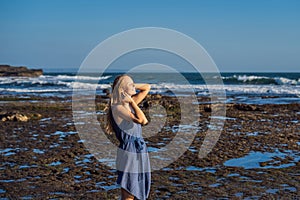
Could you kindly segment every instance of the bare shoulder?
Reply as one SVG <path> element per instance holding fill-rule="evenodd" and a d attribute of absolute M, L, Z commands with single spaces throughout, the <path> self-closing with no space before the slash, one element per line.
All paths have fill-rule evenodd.
<path fill-rule="evenodd" d="M 112 108 L 112 112 L 115 114 L 122 115 L 123 114 L 127 114 L 128 112 L 128 110 L 122 105 L 113 105 Z"/>
<path fill-rule="evenodd" d="M 111 106 L 112 112 L 116 112 L 114 113 L 122 111 L 124 109 L 123 105 L 113 105 Z"/>
<path fill-rule="evenodd" d="M 121 119 L 128 121 L 132 121 L 130 111 L 126 109 L 123 105 L 114 105 L 113 107 L 112 105 L 112 110 L 113 116 L 118 123 L 119 121 L 120 123 Z"/>

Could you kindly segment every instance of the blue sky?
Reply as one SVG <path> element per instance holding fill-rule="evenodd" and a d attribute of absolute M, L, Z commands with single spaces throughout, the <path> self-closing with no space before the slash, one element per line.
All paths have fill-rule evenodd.
<path fill-rule="evenodd" d="M 281 1 L 277 0 L 244 0 L 180 1 L 167 0 L 161 1 L 91 1 L 82 0 L 78 1 L 38 0 L 0 0 L 1 11 L 0 16 L 0 63 L 18 66 L 22 65 L 32 68 L 42 68 L 46 71 L 59 69 L 67 70 L 73 68 L 78 68 L 84 59 L 92 49 L 102 41 L 114 34 L 133 28 L 153 26 L 173 29 L 183 33 L 193 38 L 205 48 L 217 65 L 220 71 L 260 72 L 265 71 L 270 72 L 281 71 L 300 72 L 300 1 L 294 0 Z"/>

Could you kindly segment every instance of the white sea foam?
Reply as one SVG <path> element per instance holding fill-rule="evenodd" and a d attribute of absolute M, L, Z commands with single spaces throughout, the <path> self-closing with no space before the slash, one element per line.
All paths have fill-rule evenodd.
<path fill-rule="evenodd" d="M 297 80 L 295 80 L 283 77 L 270 77 L 264 76 L 246 75 L 234 75 L 232 76 L 228 76 L 224 77 L 223 75 L 222 79 L 224 80 L 237 79 L 235 80 L 240 81 L 246 83 L 244 82 L 249 82 L 257 80 L 265 80 L 270 82 L 271 84 L 274 83 L 281 85 L 300 85 L 300 78 Z"/>
<path fill-rule="evenodd" d="M 57 77 L 57 79 L 62 80 L 94 80 L 96 81 L 101 80 L 105 80 L 110 78 L 111 77 L 110 75 L 106 76 L 99 77 L 87 76 L 71 76 L 63 75 L 59 75 L 55 77 Z"/>
<path fill-rule="evenodd" d="M 10 92 L 27 93 L 39 93 L 52 92 L 50 93 L 59 92 L 69 92 L 72 91 L 68 88 L 62 89 L 64 88 L 56 89 L 31 89 L 25 88 L 21 89 L 15 88 L 0 88 L 0 92 L 5 92 L 3 91 Z"/>
<path fill-rule="evenodd" d="M 90 89 L 88 90 L 103 89 L 110 88 L 110 85 L 108 84 L 94 84 L 90 83 L 74 82 L 67 82 L 59 81 L 58 84 L 60 85 L 64 85 L 70 88 L 81 89 Z"/>
<path fill-rule="evenodd" d="M 42 75 L 38 77 L 0 77 L 0 85 L 4 85 L 13 84 L 17 85 L 28 84 L 26 85 L 35 84 L 46 85 L 51 84 L 55 84 L 61 85 L 62 81 L 78 81 L 76 82 L 83 81 L 97 81 L 109 79 L 111 76 L 94 77 L 90 76 L 72 76 L 62 75 L 54 76 L 46 75 Z"/>
<path fill-rule="evenodd" d="M 202 95 L 209 95 L 210 92 L 220 91 L 221 89 L 225 90 L 227 95 L 243 94 L 246 95 L 282 95 L 280 96 L 289 95 L 296 95 L 300 97 L 300 85 L 208 85 L 193 85 L 166 83 L 159 84 L 151 84 L 151 93 L 159 93 L 172 92 L 176 94 L 185 93 L 189 93 L 194 92 L 201 96 Z M 33 89 L 25 88 L 0 88 L 0 91 L 21 92 L 43 92 L 72 91 L 72 89 L 95 90 L 109 89 L 111 88 L 110 84 L 97 84 L 77 82 L 70 82 L 58 81 L 57 84 L 58 87 L 52 88 L 38 88 L 40 89 L 32 88 Z M 58 88 L 62 85 L 66 87 Z"/>
<path fill-rule="evenodd" d="M 245 81 L 243 82 L 250 81 L 260 79 L 271 79 L 268 77 L 263 76 L 247 75 L 234 75 L 232 76 L 228 76 L 226 77 L 222 76 L 222 79 L 236 79 L 240 81 Z"/>
<path fill-rule="evenodd" d="M 274 79 L 278 84 L 283 85 L 300 85 L 300 80 L 299 78 L 297 82 L 297 80 L 292 80 L 287 78 L 279 77 L 275 77 Z"/>
<path fill-rule="evenodd" d="M 166 95 L 184 95 L 195 94 L 199 96 L 208 96 L 212 93 L 220 91 L 220 89 L 224 89 L 227 96 L 261 96 L 270 96 L 291 97 L 300 98 L 300 78 L 292 79 L 281 77 L 272 77 L 249 75 L 231 75 L 233 76 L 222 77 L 226 84 L 222 85 L 188 84 L 161 82 L 152 79 L 151 89 L 150 93 L 160 93 Z M 112 81 L 110 75 L 100 77 L 88 76 L 53 75 L 43 75 L 38 77 L 0 77 L 0 92 L 9 94 L 28 93 L 35 95 L 42 95 L 42 93 L 53 95 L 70 95 L 74 89 L 86 91 L 96 91 L 101 93 L 103 89 L 111 89 L 111 87 L 108 83 Z M 233 84 L 229 84 L 233 80 L 230 79 L 234 79 Z M 165 77 L 164 81 L 169 79 Z M 260 79 L 266 79 L 257 82 Z M 247 84 L 242 83 L 247 81 Z M 195 80 L 191 79 L 191 80 L 197 82 Z M 255 81 L 252 84 L 251 81 Z M 264 84 L 258 84 L 262 82 Z M 236 83 L 237 81 L 241 83 Z"/>
<path fill-rule="evenodd" d="M 236 77 L 236 75 L 233 76 L 237 78 L 237 80 L 245 82 L 247 81 L 251 81 L 259 79 L 269 79 L 268 77 L 260 76 L 255 76 L 251 75 L 251 76 L 244 75 L 240 75 Z"/>
<path fill-rule="evenodd" d="M 189 91 L 193 89 L 194 90 L 198 92 L 203 93 L 211 91 L 218 91 L 223 88 L 226 92 L 228 94 L 270 94 L 268 95 L 275 94 L 280 94 L 299 95 L 300 97 L 300 87 L 299 85 L 295 86 L 287 85 L 222 85 L 208 85 L 210 86 L 204 85 L 190 85 L 168 84 L 164 83 L 162 84 L 153 84 L 151 85 L 151 89 L 155 91 L 156 90 L 161 92 L 169 90 L 179 91 L 184 92 L 188 89 Z"/>

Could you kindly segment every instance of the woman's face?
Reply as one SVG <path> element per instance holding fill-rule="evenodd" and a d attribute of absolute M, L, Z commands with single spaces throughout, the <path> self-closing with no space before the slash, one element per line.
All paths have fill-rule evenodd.
<path fill-rule="evenodd" d="M 128 94 L 131 96 L 136 94 L 136 91 L 135 86 L 133 81 L 130 77 L 126 76 L 125 78 L 124 76 L 124 81 L 123 90 Z"/>

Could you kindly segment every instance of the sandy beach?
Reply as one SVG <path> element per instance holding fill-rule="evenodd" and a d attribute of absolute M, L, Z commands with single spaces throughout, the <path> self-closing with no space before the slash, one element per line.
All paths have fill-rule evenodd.
<path fill-rule="evenodd" d="M 276 199 L 280 197 L 284 199 L 300 199 L 300 104 L 295 103 L 285 104 L 268 104 L 260 105 L 238 104 L 231 103 L 226 105 L 226 119 L 223 130 L 218 141 L 211 152 L 203 159 L 196 158 L 209 124 L 210 114 L 210 104 L 200 104 L 199 130 L 191 146 L 178 160 L 161 170 L 152 172 L 152 185 L 149 199 Z M 120 190 L 115 183 L 117 177 L 116 171 L 102 164 L 86 149 L 78 134 L 72 118 L 72 104 L 70 98 L 48 97 L 35 97 L 29 98 L 2 96 L 0 100 L 1 120 L 0 139 L 1 163 L 0 197 L 4 199 L 118 199 Z M 159 95 L 148 95 L 142 108 L 147 114 L 147 105 L 155 101 L 168 107 L 168 113 L 171 117 L 157 135 L 145 139 L 148 147 L 160 148 L 167 144 L 177 133 L 171 130 L 176 126 L 176 114 L 179 108 L 174 97 L 163 97 Z M 96 109 L 101 113 L 107 100 L 98 95 Z M 16 118 L 8 117 L 17 113 L 21 116 L 28 116 L 23 122 Z M 99 113 L 99 122 L 104 121 L 105 115 Z M 199 96 L 199 103 L 209 100 Z M 115 138 L 109 138 L 115 143 Z"/>

